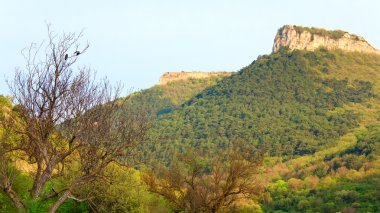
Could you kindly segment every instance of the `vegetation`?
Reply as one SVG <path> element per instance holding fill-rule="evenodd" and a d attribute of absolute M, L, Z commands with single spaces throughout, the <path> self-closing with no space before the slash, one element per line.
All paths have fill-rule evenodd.
<path fill-rule="evenodd" d="M 373 84 L 367 81 L 358 80 L 351 82 L 334 78 L 324 78 L 319 70 L 329 69 L 328 61 L 334 61 L 334 55 L 327 51 L 311 52 L 294 51 L 290 52 L 283 50 L 268 56 L 263 56 L 249 66 L 243 69 L 236 75 L 224 79 L 216 85 L 208 88 L 169 113 L 161 116 L 149 133 L 150 138 L 158 138 L 159 143 L 153 145 L 152 150 L 156 150 L 156 158 L 170 160 L 171 152 L 183 152 L 190 147 L 195 147 L 201 151 L 211 155 L 219 150 L 228 148 L 234 137 L 238 137 L 245 142 L 244 146 L 257 148 L 264 147 L 271 156 L 281 156 L 287 159 L 297 156 L 307 155 L 334 145 L 337 139 L 359 125 L 359 115 L 352 110 L 345 109 L 344 106 L 351 103 L 361 103 L 374 97 L 372 89 Z"/>
<path fill-rule="evenodd" d="M 96 84 L 88 70 L 73 71 L 72 67 L 79 55 L 66 56 L 67 52 L 77 51 L 76 36 L 71 35 L 60 40 L 50 34 L 47 52 L 48 60 L 26 67 L 26 72 L 19 70 L 11 83 L 13 103 L 9 97 L 0 96 L 0 212 L 184 212 L 380 212 L 380 57 L 375 55 L 320 49 L 313 52 L 283 49 L 270 55 L 260 56 L 257 60 L 234 75 L 227 77 L 181 81 L 153 87 L 122 98 L 113 93 L 108 82 Z"/>
<path fill-rule="evenodd" d="M 262 153 L 252 156 L 250 152 L 240 150 L 238 147 L 234 147 L 227 156 L 220 156 L 213 159 L 209 159 L 200 157 L 194 153 L 177 156 L 172 166 L 168 169 L 164 168 L 160 168 L 155 171 L 155 174 L 145 175 L 144 179 L 152 192 L 163 196 L 171 203 L 175 212 L 218 212 L 225 211 L 236 205 L 238 201 L 251 199 L 262 192 L 263 186 L 260 182 L 259 174 L 262 161 Z"/>
<path fill-rule="evenodd" d="M 32 44 L 25 55 L 27 65 L 24 70 L 16 70 L 14 80 L 9 83 L 15 105 L 13 109 L 4 110 L 1 119 L 2 138 L 1 145 L 1 167 L 0 186 L 19 211 L 30 210 L 34 204 L 51 198 L 55 198 L 48 211 L 55 212 L 68 199 L 80 201 L 88 199 L 87 197 L 77 198 L 76 190 L 98 180 L 108 181 L 108 177 L 102 173 L 109 165 L 132 154 L 131 150 L 136 144 L 142 142 L 148 124 L 145 120 L 143 115 L 136 111 L 132 114 L 124 110 L 125 102 L 118 100 L 118 88 L 113 89 L 107 81 L 95 83 L 89 70 L 83 68 L 76 72 L 72 68 L 80 54 L 84 53 L 89 46 L 85 46 L 79 53 L 79 45 L 78 41 L 81 35 L 70 34 L 59 37 L 52 33 L 48 25 L 48 42 L 43 55 L 45 59 L 41 61 L 36 61 L 40 48 Z M 32 204 L 26 205 L 21 198 L 13 188 L 13 181 L 14 175 L 12 163 L 18 161 L 28 164 L 32 167 L 30 173 L 32 174 L 30 192 L 28 198 Z M 50 185 L 56 181 L 61 181 L 57 188 Z M 70 52 L 75 53 L 69 56 Z"/>
<path fill-rule="evenodd" d="M 215 76 L 205 79 L 197 79 L 183 80 L 171 82 L 165 85 L 157 85 L 145 90 L 134 93 L 127 97 L 129 99 L 127 107 L 131 111 L 141 110 L 145 112 L 147 117 L 153 120 L 157 119 L 161 115 L 169 113 L 178 106 L 189 99 L 202 91 L 207 87 L 215 85 L 222 77 Z"/>
<path fill-rule="evenodd" d="M 379 210 L 378 194 L 378 146 L 380 142 L 378 135 L 379 108 L 378 93 L 378 75 L 369 70 L 380 70 L 379 57 L 374 55 L 348 53 L 341 51 L 329 51 L 322 49 L 314 52 L 298 51 L 288 52 L 284 49 L 278 53 L 261 57 L 236 75 L 224 79 L 216 85 L 208 88 L 169 113 L 160 117 L 150 134 L 150 138 L 159 137 L 153 149 L 158 159 L 170 159 L 171 153 L 184 153 L 196 148 L 198 155 L 216 156 L 230 147 L 231 138 L 237 135 L 246 143 L 242 147 L 265 147 L 271 157 L 267 157 L 265 161 L 269 169 L 267 174 L 271 176 L 270 184 L 262 195 L 261 205 L 264 211 L 327 212 L 345 211 L 374 212 Z M 284 140 L 290 137 L 297 137 L 298 143 Z M 261 142 L 263 137 L 267 140 L 267 144 Z M 261 136 L 250 138 L 246 135 Z M 319 127 L 322 129 L 314 129 L 310 127 Z M 258 143 L 249 143 L 256 140 Z"/>
<path fill-rule="evenodd" d="M 297 33 L 299 33 L 299 34 L 305 31 L 309 32 L 313 35 L 317 35 L 329 37 L 336 40 L 342 38 L 346 32 L 341 30 L 326 30 L 321 28 L 317 28 L 311 27 L 313 28 L 297 26 L 293 26 Z M 356 38 L 358 39 L 357 35 Z"/>
<path fill-rule="evenodd" d="M 291 161 L 272 167 L 272 177 L 273 182 L 268 185 L 265 195 L 262 200 L 263 209 L 267 212 L 281 211 L 288 212 L 335 212 L 339 211 L 356 212 L 377 212 L 380 210 L 379 193 L 380 170 L 379 169 L 379 155 L 375 154 L 370 157 L 362 153 L 356 152 L 352 155 L 352 150 L 356 150 L 356 147 L 363 143 L 363 134 L 366 139 L 370 139 L 373 131 L 363 133 L 359 133 L 357 142 L 351 147 L 345 148 L 330 154 L 326 154 L 323 159 L 316 160 L 312 163 L 301 164 L 301 159 Z M 380 143 L 378 139 L 376 144 Z"/>

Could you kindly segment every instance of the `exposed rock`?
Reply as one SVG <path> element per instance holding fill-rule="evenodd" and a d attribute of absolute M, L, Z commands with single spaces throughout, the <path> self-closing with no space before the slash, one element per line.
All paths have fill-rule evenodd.
<path fill-rule="evenodd" d="M 170 82 L 182 80 L 199 79 L 212 77 L 221 76 L 229 76 L 233 74 L 233 72 L 166 72 L 161 76 L 159 81 L 159 85 L 165 85 Z"/>
<path fill-rule="evenodd" d="M 287 47 L 292 50 L 298 49 L 303 50 L 313 51 L 319 48 L 332 49 L 339 49 L 352 52 L 356 51 L 364 53 L 371 53 L 380 54 L 380 51 L 372 47 L 364 38 L 339 30 L 330 31 L 318 28 L 311 28 L 295 26 L 286 25 L 279 29 L 274 40 L 273 51 L 278 51 L 282 47 Z"/>

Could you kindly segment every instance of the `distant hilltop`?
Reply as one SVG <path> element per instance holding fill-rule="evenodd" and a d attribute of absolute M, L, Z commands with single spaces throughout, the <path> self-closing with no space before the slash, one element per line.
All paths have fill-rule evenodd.
<path fill-rule="evenodd" d="M 233 74 L 233 72 L 166 72 L 161 76 L 159 81 L 159 85 L 165 85 L 169 83 L 170 82 L 182 80 L 199 79 L 213 77 L 217 77 L 221 76 L 221 77 L 225 76 L 229 76 Z"/>
<path fill-rule="evenodd" d="M 331 31 L 319 28 L 312 28 L 296 26 L 286 25 L 281 28 L 278 31 L 275 38 L 273 48 L 273 52 L 277 51 L 282 47 L 287 47 L 292 50 L 296 49 L 303 50 L 313 51 L 317 49 L 322 47 L 329 50 L 334 49 L 339 49 L 352 52 L 356 51 L 363 53 L 369 53 L 380 54 L 380 51 L 374 48 L 362 37 L 357 36 L 341 30 L 335 30 Z"/>

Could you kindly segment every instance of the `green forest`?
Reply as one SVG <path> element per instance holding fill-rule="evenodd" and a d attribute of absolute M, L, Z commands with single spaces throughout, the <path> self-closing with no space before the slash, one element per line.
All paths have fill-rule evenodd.
<path fill-rule="evenodd" d="M 212 155 L 219 150 L 227 148 L 235 137 L 245 141 L 246 146 L 266 149 L 270 156 L 281 156 L 285 159 L 314 153 L 318 151 L 332 146 L 338 138 L 359 125 L 359 115 L 352 110 L 344 109 L 343 105 L 351 103 L 362 103 L 374 97 L 372 82 L 360 80 L 353 81 L 324 78 L 320 76 L 329 69 L 329 63 L 333 63 L 335 55 L 323 50 L 313 53 L 294 51 L 290 53 L 285 50 L 267 56 L 263 56 L 232 77 L 226 78 L 216 85 L 208 88 L 165 115 L 160 114 L 150 136 L 159 140 L 158 146 L 165 150 L 172 148 L 177 151 L 182 152 L 188 147 L 195 147 Z M 165 151 L 157 150 L 158 155 L 166 155 Z"/>
<path fill-rule="evenodd" d="M 49 69 L 36 72 L 16 72 L 14 82 L 9 83 L 14 97 L 0 95 L 0 212 L 332 212 L 380 212 L 380 55 L 321 49 L 312 52 L 282 48 L 277 52 L 260 56 L 252 63 L 230 76 L 177 81 L 136 92 L 126 97 L 118 97 L 107 81 L 92 82 L 91 73 L 83 69 L 77 75 L 68 67 L 74 64 L 76 59 L 63 55 L 59 45 L 52 47 L 53 55 Z"/>

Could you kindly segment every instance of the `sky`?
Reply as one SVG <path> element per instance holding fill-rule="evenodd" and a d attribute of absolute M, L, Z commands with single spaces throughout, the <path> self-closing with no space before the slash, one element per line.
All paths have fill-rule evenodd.
<path fill-rule="evenodd" d="M 316 1 L 296 0 L 191 0 L 111 0 L 107 1 L 89 0 L 67 0 L 63 1 L 45 0 L 0 0 L 0 94 L 10 95 L 5 79 L 12 79 L 16 66 L 21 68 L 26 65 L 20 50 L 34 42 L 40 42 L 47 38 L 46 22 L 51 23 L 54 31 L 58 33 L 84 31 L 83 42 L 91 44 L 89 50 L 79 58 L 77 66 L 87 66 L 96 71 L 98 77 L 107 77 L 112 83 L 121 82 L 124 86 L 124 96 L 130 91 L 148 88 L 158 83 L 159 78 L 164 72 L 173 71 L 237 71 L 254 61 L 259 55 L 269 54 L 272 48 L 274 37 L 278 29 L 285 24 L 331 29 L 341 29 L 363 37 L 375 48 L 380 49 L 380 0 L 320 0 Z"/>

